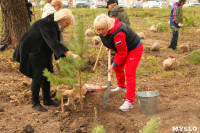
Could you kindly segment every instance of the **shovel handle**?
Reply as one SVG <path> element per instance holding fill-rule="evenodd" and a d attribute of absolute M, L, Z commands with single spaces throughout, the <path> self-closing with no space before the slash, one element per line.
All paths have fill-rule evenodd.
<path fill-rule="evenodd" d="M 97 54 L 97 58 L 95 64 L 93 68 L 93 71 L 95 71 L 97 66 L 98 61 L 102 50 L 103 44 L 102 42 L 101 45 L 98 55 Z"/>
<path fill-rule="evenodd" d="M 111 65 L 111 50 L 109 50 L 108 53 L 108 69 Z M 111 76 L 109 71 L 108 76 L 108 81 L 111 81 Z"/>
<path fill-rule="evenodd" d="M 36 18 L 34 6 L 31 7 L 33 8 L 34 19 L 36 22 Z"/>
<path fill-rule="evenodd" d="M 108 76 L 108 82 L 107 89 L 104 93 L 104 105 L 105 107 L 109 98 L 109 95 L 111 83 L 111 76 L 109 71 Z M 111 63 L 111 52 L 109 49 L 108 54 L 108 69 L 110 67 Z"/>

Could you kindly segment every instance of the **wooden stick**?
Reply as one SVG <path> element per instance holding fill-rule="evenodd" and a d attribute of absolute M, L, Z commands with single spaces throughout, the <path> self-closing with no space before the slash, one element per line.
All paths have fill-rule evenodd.
<path fill-rule="evenodd" d="M 34 19 L 36 22 L 35 10 L 34 11 L 34 6 L 32 6 L 34 15 Z"/>
<path fill-rule="evenodd" d="M 97 123 L 97 109 L 95 105 L 94 110 L 95 116 L 94 117 L 94 121 L 96 125 Z"/>
<path fill-rule="evenodd" d="M 102 42 L 101 45 L 98 55 L 97 54 L 97 58 L 95 64 L 93 68 L 93 71 L 95 71 L 97 66 L 98 61 L 102 50 L 103 44 Z"/>
<path fill-rule="evenodd" d="M 63 119 L 64 114 L 64 110 L 63 101 L 63 96 L 62 92 L 60 92 L 61 98 L 61 115 Z"/>
<path fill-rule="evenodd" d="M 108 55 L 108 69 L 111 65 L 111 50 L 109 50 Z M 109 71 L 108 76 L 108 81 L 111 81 L 111 75 Z"/>

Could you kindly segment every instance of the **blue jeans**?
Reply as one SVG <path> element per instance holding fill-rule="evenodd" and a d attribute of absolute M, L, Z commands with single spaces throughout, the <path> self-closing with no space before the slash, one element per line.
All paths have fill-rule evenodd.
<path fill-rule="evenodd" d="M 170 48 L 174 50 L 175 50 L 177 45 L 178 39 L 178 30 L 177 29 L 175 30 L 172 29 L 172 34 L 173 34 L 170 44 L 171 45 L 167 48 Z"/>

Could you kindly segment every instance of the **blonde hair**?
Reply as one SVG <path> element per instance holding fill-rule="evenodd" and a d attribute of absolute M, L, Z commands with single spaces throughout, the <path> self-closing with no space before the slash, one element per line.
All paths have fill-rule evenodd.
<path fill-rule="evenodd" d="M 61 9 L 61 10 L 55 13 L 54 16 L 54 21 L 57 21 L 55 22 L 66 19 L 67 20 L 69 21 L 71 25 L 75 25 L 75 21 L 74 16 L 70 10 L 68 9 Z"/>
<path fill-rule="evenodd" d="M 102 14 L 98 15 L 95 19 L 93 24 L 94 28 L 94 31 L 99 34 L 98 31 L 98 29 L 103 28 L 103 29 L 107 29 L 109 31 L 113 26 L 114 28 L 114 19 L 111 18 L 105 14 Z"/>
<path fill-rule="evenodd" d="M 63 3 L 62 0 L 52 0 L 51 3 L 52 6 L 58 5 L 61 9 L 63 7 Z"/>

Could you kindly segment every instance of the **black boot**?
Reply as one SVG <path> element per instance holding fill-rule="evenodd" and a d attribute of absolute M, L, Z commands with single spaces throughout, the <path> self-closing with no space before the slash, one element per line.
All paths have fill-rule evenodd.
<path fill-rule="evenodd" d="M 5 44 L 1 44 L 0 47 L 0 51 L 6 50 L 5 49 L 7 45 Z"/>
<path fill-rule="evenodd" d="M 51 100 L 43 100 L 43 104 L 48 106 L 52 106 L 57 107 L 60 105 L 59 103 L 50 99 Z"/>
<path fill-rule="evenodd" d="M 44 81 L 42 85 L 43 100 L 43 104 L 48 106 L 52 106 L 57 107 L 59 106 L 59 103 L 52 100 L 51 101 L 50 92 L 50 82 L 49 82 L 45 80 Z"/>
<path fill-rule="evenodd" d="M 34 109 L 38 111 L 44 112 L 49 111 L 39 103 L 35 103 L 37 104 L 33 104 L 32 107 Z"/>
<path fill-rule="evenodd" d="M 36 81 L 38 80 L 32 79 L 31 89 L 32 93 L 32 108 L 38 111 L 41 111 L 44 112 L 48 110 L 40 104 L 39 98 L 40 84 L 39 82 Z"/>

